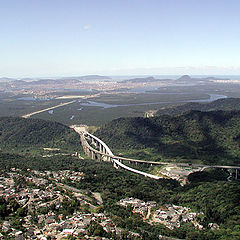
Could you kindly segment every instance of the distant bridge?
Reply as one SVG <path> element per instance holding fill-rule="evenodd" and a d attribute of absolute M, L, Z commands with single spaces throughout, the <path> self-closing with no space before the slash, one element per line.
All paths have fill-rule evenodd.
<path fill-rule="evenodd" d="M 77 101 L 75 100 L 68 102 L 59 104 L 54 106 L 50 107 L 37 111 L 27 114 L 22 116 L 22 118 L 28 118 L 36 114 L 37 114 L 47 111 L 57 108 L 70 104 L 74 103 L 75 102 Z"/>
<path fill-rule="evenodd" d="M 108 146 L 101 140 L 95 136 L 87 132 L 82 132 L 80 135 L 81 139 L 81 143 L 84 151 L 90 158 L 99 160 L 112 162 L 114 167 L 117 168 L 122 168 L 128 171 L 132 172 L 154 179 L 158 179 L 163 178 L 155 175 L 154 175 L 141 171 L 135 169 L 130 167 L 123 164 L 123 161 L 127 161 L 130 163 L 135 162 L 136 164 L 139 163 L 153 165 L 166 165 L 173 164 L 177 166 L 183 167 L 187 167 L 200 168 L 201 170 L 202 171 L 208 168 L 232 169 L 236 170 L 236 180 L 238 175 L 238 170 L 240 170 L 240 166 L 232 166 L 210 165 L 205 165 L 195 164 L 183 163 L 167 162 L 163 162 L 147 161 L 128 158 L 126 158 L 114 155 Z M 90 145 L 88 141 L 90 141 L 92 145 Z M 91 147 L 94 146 L 95 148 Z"/>

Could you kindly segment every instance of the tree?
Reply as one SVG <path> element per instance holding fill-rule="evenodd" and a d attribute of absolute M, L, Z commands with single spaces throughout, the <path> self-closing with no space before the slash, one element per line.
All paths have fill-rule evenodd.
<path fill-rule="evenodd" d="M 98 236 L 102 237 L 106 235 L 106 233 L 103 228 L 99 223 L 95 221 L 91 221 L 89 226 L 88 227 L 88 235 L 91 236 Z"/>

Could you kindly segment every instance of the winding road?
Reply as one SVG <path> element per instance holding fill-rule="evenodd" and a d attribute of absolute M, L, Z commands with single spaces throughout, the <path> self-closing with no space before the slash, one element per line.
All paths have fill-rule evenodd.
<path fill-rule="evenodd" d="M 128 171 L 132 172 L 154 179 L 158 179 L 163 178 L 158 176 L 141 171 L 135 169 L 125 165 L 121 162 L 126 161 L 140 163 L 155 165 L 166 165 L 173 164 L 177 166 L 183 167 L 187 167 L 192 166 L 190 167 L 201 169 L 201 172 L 202 171 L 208 168 L 232 169 L 236 170 L 236 180 L 238 175 L 237 171 L 240 170 L 240 166 L 217 165 L 208 165 L 192 164 L 186 163 L 164 162 L 160 162 L 148 161 L 126 158 L 120 157 L 113 154 L 109 147 L 101 140 L 95 136 L 87 132 L 82 132 L 81 134 L 80 132 L 82 146 L 86 154 L 93 159 L 99 159 L 101 160 L 106 159 L 106 161 L 111 161 L 116 168 L 122 168 Z M 92 141 L 92 145 L 94 145 L 99 149 L 96 149 L 89 145 L 88 141 L 86 140 L 88 140 Z"/>

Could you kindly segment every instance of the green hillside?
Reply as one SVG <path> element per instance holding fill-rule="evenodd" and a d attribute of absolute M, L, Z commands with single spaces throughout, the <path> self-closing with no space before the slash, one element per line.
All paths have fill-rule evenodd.
<path fill-rule="evenodd" d="M 174 180 L 166 179 L 155 180 L 148 178 L 119 169 L 114 169 L 111 163 L 84 159 L 80 160 L 76 157 L 61 155 L 44 158 L 40 156 L 22 155 L 0 152 L 0 170 L 7 171 L 12 167 L 23 169 L 24 173 L 29 174 L 25 169 L 54 171 L 67 169 L 85 173 L 85 178 L 75 182 L 65 179 L 64 183 L 83 190 L 101 193 L 103 201 L 102 210 L 110 215 L 117 226 L 141 234 L 148 233 L 144 239 L 159 239 L 158 234 L 185 239 L 199 240 L 204 239 L 208 240 L 215 239 L 239 239 L 240 228 L 239 223 L 240 218 L 239 199 L 240 186 L 238 182 L 226 182 L 216 178 L 216 172 L 208 172 L 208 176 L 204 179 L 192 174 L 189 185 L 182 187 Z M 201 149 L 205 157 L 210 153 L 218 159 L 237 161 L 238 151 L 235 144 L 240 139 L 232 136 L 239 136 L 239 124 L 240 112 L 192 112 L 178 117 L 163 116 L 149 119 L 139 118 L 124 118 L 115 120 L 106 125 L 95 133 L 114 148 L 129 154 L 131 149 L 133 153 L 144 155 L 147 151 L 153 158 L 160 155 L 165 156 L 170 153 L 179 154 L 182 146 L 190 149 L 194 146 L 200 146 L 204 143 L 212 148 Z M 11 118 L 0 118 L 0 142 L 2 150 L 23 149 L 32 147 L 36 149 L 44 146 L 74 149 L 79 147 L 79 136 L 70 129 L 62 124 L 33 119 Z M 125 197 L 133 197 L 148 201 L 157 201 L 160 205 L 169 204 L 175 204 L 190 207 L 195 211 L 205 213 L 201 222 L 205 229 L 201 231 L 196 229 L 189 223 L 184 224 L 180 227 L 171 231 L 162 225 L 148 224 L 128 208 L 123 208 L 116 202 Z M 210 222 L 214 222 L 220 225 L 220 231 L 211 230 L 207 227 Z M 161 146 L 166 146 L 167 152 L 159 150 Z M 181 151 L 189 157 L 190 152 L 186 151 Z M 225 149 L 223 156 L 219 153 Z M 219 145 L 218 150 L 213 148 Z M 175 143 L 178 148 L 174 149 Z M 232 150 L 236 148 L 236 153 Z"/>
<path fill-rule="evenodd" d="M 195 102 L 189 103 L 175 107 L 163 109 L 158 110 L 156 114 L 157 115 L 161 115 L 165 114 L 172 115 L 177 115 L 185 113 L 192 110 L 203 111 L 212 111 L 221 110 L 225 111 L 234 110 L 240 110 L 240 98 L 224 98 L 226 99 L 221 99 L 208 103 L 199 103 Z"/>
<path fill-rule="evenodd" d="M 11 150 L 11 152 L 20 151 L 26 151 L 37 150 L 44 147 L 51 148 L 58 148 L 66 150 L 72 150 L 80 147 L 79 135 L 68 127 L 62 124 L 56 122 L 52 122 L 38 119 L 27 119 L 16 117 L 2 117 L 0 120 L 0 147 L 2 151 L 7 151 Z"/>
<path fill-rule="evenodd" d="M 100 128 L 95 134 L 105 142 L 112 148 L 114 153 L 136 158 L 150 160 L 174 160 L 178 161 L 182 160 L 210 164 L 240 164 L 239 158 L 240 156 L 240 111 L 214 111 L 208 112 L 192 111 L 186 114 L 178 116 L 172 116 L 166 115 L 149 118 L 122 118 L 114 120 Z"/>

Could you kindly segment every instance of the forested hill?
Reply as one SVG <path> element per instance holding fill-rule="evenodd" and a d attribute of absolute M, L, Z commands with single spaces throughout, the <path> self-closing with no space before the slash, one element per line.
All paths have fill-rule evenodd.
<path fill-rule="evenodd" d="M 186 114 L 177 116 L 164 115 L 151 118 L 122 118 L 114 120 L 100 128 L 100 129 L 94 133 L 111 147 L 116 155 L 121 153 L 125 156 L 134 157 L 141 159 L 150 159 L 155 160 L 170 159 L 178 161 L 182 159 L 194 162 L 199 162 L 209 164 L 240 164 L 239 158 L 240 156 L 240 111 L 216 111 L 208 112 L 192 111 Z"/>
<path fill-rule="evenodd" d="M 2 117 L 0 120 L 0 148 L 3 150 L 11 148 L 17 149 L 30 147 L 31 148 L 39 146 L 44 147 L 61 147 L 70 149 L 79 146 L 79 135 L 67 126 L 61 124 L 56 122 L 52 122 L 38 119 L 26 119 L 18 117 Z"/>
<path fill-rule="evenodd" d="M 194 103 L 189 103 L 175 107 L 163 109 L 158 110 L 156 114 L 157 115 L 169 114 L 170 115 L 176 115 L 180 114 L 185 113 L 192 110 L 205 111 L 212 111 L 221 110 L 225 111 L 234 110 L 240 110 L 240 98 L 224 98 L 226 99 L 221 99 L 208 103 L 198 103 L 192 102 Z"/>

